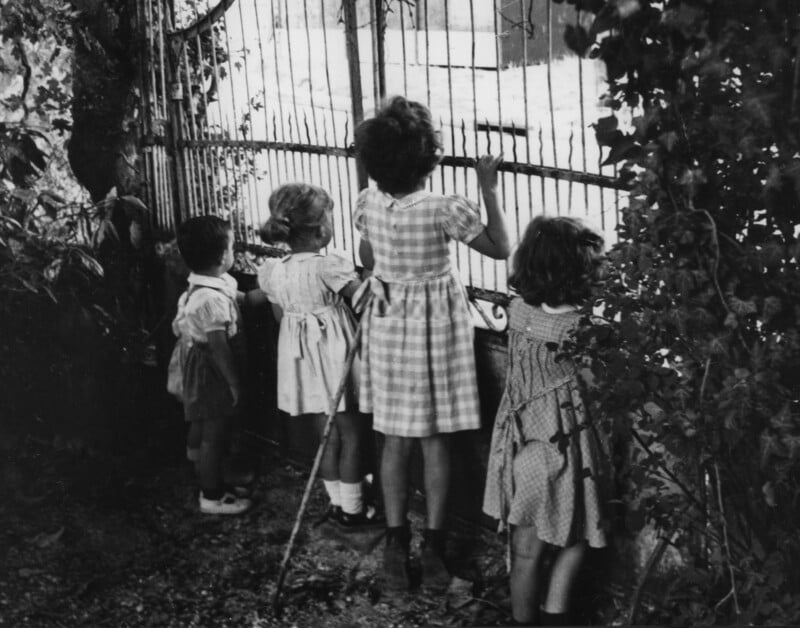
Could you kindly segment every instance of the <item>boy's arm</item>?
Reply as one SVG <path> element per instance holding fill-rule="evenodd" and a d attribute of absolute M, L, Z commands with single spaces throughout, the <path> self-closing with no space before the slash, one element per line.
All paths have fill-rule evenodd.
<path fill-rule="evenodd" d="M 362 238 L 359 245 L 359 256 L 363 267 L 367 270 L 371 271 L 374 267 L 374 258 L 371 244 L 366 239 Z"/>
<path fill-rule="evenodd" d="M 228 340 L 227 334 L 225 330 L 215 330 L 207 333 L 208 343 L 212 359 L 229 386 L 233 398 L 234 406 L 238 405 L 241 397 L 241 384 L 238 371 Z"/>
<path fill-rule="evenodd" d="M 358 289 L 362 283 L 360 279 L 357 278 L 352 280 L 345 286 L 339 291 L 339 294 L 346 299 L 351 299 L 353 295 Z"/>
<path fill-rule="evenodd" d="M 249 291 L 244 294 L 244 305 L 248 307 L 260 307 L 269 303 L 265 292 L 262 289 L 258 288 Z"/>
<path fill-rule="evenodd" d="M 480 158 L 476 167 L 479 181 L 487 214 L 487 224 L 484 230 L 467 245 L 482 254 L 495 259 L 505 259 L 509 257 L 511 250 L 504 215 L 500 207 L 497 189 L 497 168 L 503 156 L 494 157 L 490 155 L 485 155 Z"/>
<path fill-rule="evenodd" d="M 280 323 L 282 318 L 283 314 L 282 308 L 278 304 L 270 302 L 271 309 L 274 317 L 277 323 Z"/>

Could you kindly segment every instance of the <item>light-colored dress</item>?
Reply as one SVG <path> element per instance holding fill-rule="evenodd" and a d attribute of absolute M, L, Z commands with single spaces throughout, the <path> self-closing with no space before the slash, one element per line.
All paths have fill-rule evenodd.
<path fill-rule="evenodd" d="M 374 413 L 373 428 L 385 434 L 406 437 L 420 437 L 479 428 L 480 422 L 473 339 L 474 331 L 465 291 L 451 265 L 449 241 L 471 242 L 484 229 L 476 204 L 460 196 L 441 196 L 422 190 L 397 199 L 376 189 L 365 189 L 359 196 L 354 216 L 355 226 L 372 248 L 374 259 L 374 275 L 382 281 L 389 298 L 388 308 L 382 312 L 374 303 L 365 315 L 362 352 L 361 411 Z"/>
<path fill-rule="evenodd" d="M 534 527 L 541 540 L 564 548 L 584 539 L 593 547 L 607 546 L 606 522 L 603 517 L 606 496 L 608 459 L 594 425 L 588 422 L 574 363 L 560 354 L 562 345 L 582 316 L 576 312 L 550 313 L 539 307 L 528 305 L 518 298 L 509 306 L 509 343 L 506 387 L 498 409 L 491 445 L 483 507 L 484 512 L 506 524 Z"/>
<path fill-rule="evenodd" d="M 343 376 L 347 352 L 353 342 L 355 326 L 353 315 L 343 299 L 338 293 L 352 281 L 358 278 L 352 261 L 341 253 L 331 252 L 327 255 L 304 252 L 266 260 L 258 272 L 258 283 L 270 301 L 280 306 L 283 312 L 279 333 L 277 374 L 278 408 L 293 416 L 309 413 L 323 413 L 329 410 L 330 399 L 336 391 Z M 356 409 L 357 375 L 354 369 L 351 373 L 348 388 L 336 410 Z"/>

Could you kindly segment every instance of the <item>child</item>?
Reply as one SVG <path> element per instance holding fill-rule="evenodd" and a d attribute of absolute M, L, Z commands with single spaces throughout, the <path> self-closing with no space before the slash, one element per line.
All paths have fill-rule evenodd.
<path fill-rule="evenodd" d="M 446 500 L 450 481 L 450 433 L 479 428 L 480 422 L 473 342 L 473 326 L 466 296 L 451 264 L 449 241 L 455 239 L 492 258 L 503 259 L 509 255 L 508 237 L 496 190 L 499 159 L 487 156 L 480 159 L 477 170 L 487 213 L 487 226 L 482 225 L 477 205 L 461 196 L 443 196 L 426 191 L 426 182 L 441 158 L 442 146 L 426 106 L 395 96 L 374 117 L 360 124 L 355 133 L 356 152 L 379 189 L 364 189 L 359 196 L 354 221 L 361 235 L 360 256 L 364 267 L 375 272 L 370 281 L 375 298 L 367 312 L 363 337 L 361 410 L 374 412 L 374 429 L 385 434 L 380 473 L 387 523 L 383 570 L 384 586 L 389 589 L 407 588 L 410 533 L 407 521 L 409 457 L 415 440 L 420 442 L 423 455 L 427 518 L 421 561 L 423 585 L 442 589 L 451 580 L 444 561 Z"/>
<path fill-rule="evenodd" d="M 568 625 L 569 595 L 587 546 L 602 547 L 608 543 L 602 523 L 600 495 L 604 456 L 583 404 L 575 364 L 559 355 L 559 348 L 582 317 L 577 308 L 587 300 L 602 263 L 603 238 L 572 217 L 539 217 L 529 225 L 515 254 L 509 284 L 521 294 L 509 306 L 508 371 L 504 395 L 499 406 L 491 446 L 483 508 L 486 513 L 511 527 L 510 544 L 511 556 L 510 581 L 513 618 L 524 625 L 538 621 L 545 625 Z M 542 583 L 540 570 L 546 553 L 555 554 L 548 584 Z M 544 603 L 538 616 L 540 591 Z"/>
<path fill-rule="evenodd" d="M 223 462 L 228 448 L 234 416 L 240 406 L 242 391 L 239 370 L 243 345 L 241 341 L 237 281 L 227 273 L 234 261 L 233 234 L 229 223 L 217 216 L 200 216 L 185 221 L 178 229 L 177 241 L 180 252 L 191 272 L 188 279 L 189 287 L 180 297 L 173 330 L 189 347 L 183 366 L 183 400 L 185 419 L 190 423 L 187 456 L 194 462 L 200 488 L 199 507 L 201 512 L 211 514 L 241 514 L 250 508 L 251 501 L 238 495 L 223 483 Z"/>
<path fill-rule="evenodd" d="M 354 318 L 344 299 L 351 297 L 361 283 L 350 260 L 336 253 L 325 255 L 320 251 L 331 241 L 333 201 L 323 188 L 300 183 L 282 185 L 269 198 L 270 217 L 260 232 L 264 241 L 288 243 L 292 253 L 280 259 L 268 259 L 259 271 L 259 285 L 271 303 L 280 325 L 278 344 L 278 408 L 292 416 L 312 414 L 316 429 L 322 436 L 330 401 L 345 374 L 346 355 L 354 340 L 355 329 Z M 321 463 L 320 473 L 330 500 L 329 516 L 345 528 L 377 523 L 374 509 L 365 507 L 362 490 L 361 452 L 363 435 L 355 401 L 357 378 L 351 373 L 347 393 L 341 400 Z"/>

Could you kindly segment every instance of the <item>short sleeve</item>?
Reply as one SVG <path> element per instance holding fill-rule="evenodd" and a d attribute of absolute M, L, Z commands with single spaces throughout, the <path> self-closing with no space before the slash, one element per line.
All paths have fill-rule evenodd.
<path fill-rule="evenodd" d="M 276 265 L 280 262 L 279 258 L 266 258 L 259 267 L 257 273 L 257 282 L 260 289 L 264 291 L 269 301 L 275 303 L 276 301 L 275 287 L 270 280 L 270 278 Z"/>
<path fill-rule="evenodd" d="M 319 272 L 323 283 L 335 293 L 339 292 L 352 281 L 358 279 L 353 262 L 342 251 L 329 251 L 328 255 L 324 257 L 320 263 Z"/>
<path fill-rule="evenodd" d="M 367 227 L 366 212 L 366 206 L 368 201 L 368 197 L 370 193 L 370 189 L 365 189 L 360 192 L 357 199 L 355 211 L 353 215 L 353 221 L 355 229 L 358 231 L 363 239 L 368 240 L 369 238 Z"/>
<path fill-rule="evenodd" d="M 481 221 L 479 209 L 476 203 L 464 197 L 457 195 L 445 197 L 445 202 L 442 207 L 440 217 L 443 230 L 453 239 L 467 244 L 473 240 L 483 231 L 484 227 Z"/>
<path fill-rule="evenodd" d="M 173 333 L 176 337 L 180 337 L 183 334 L 182 323 L 185 317 L 185 308 L 188 296 L 188 292 L 183 292 L 179 298 L 177 305 L 176 315 L 172 323 L 172 329 Z"/>
<path fill-rule="evenodd" d="M 191 308 L 193 319 L 198 328 L 206 333 L 221 330 L 226 331 L 231 324 L 234 323 L 231 310 L 230 299 L 220 292 L 216 290 L 209 289 L 203 290 L 201 289 L 204 294 L 197 300 L 196 304 Z"/>

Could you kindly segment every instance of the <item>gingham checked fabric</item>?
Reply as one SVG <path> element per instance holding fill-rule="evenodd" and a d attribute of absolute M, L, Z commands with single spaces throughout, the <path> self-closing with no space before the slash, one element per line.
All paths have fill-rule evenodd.
<path fill-rule="evenodd" d="M 561 350 L 553 350 L 546 345 L 561 345 L 581 316 L 575 312 L 551 314 L 515 298 L 509 309 L 509 364 L 505 391 L 498 410 L 491 445 L 483 507 L 484 512 L 506 524 L 535 527 L 539 539 L 563 548 L 585 538 L 591 547 L 607 546 L 607 523 L 603 518 L 607 477 L 606 468 L 607 458 L 594 427 L 588 424 L 573 362 L 566 359 L 556 359 Z M 552 441 L 554 436 L 570 434 L 569 438 Z"/>
<path fill-rule="evenodd" d="M 375 261 L 374 275 L 384 281 L 390 302 L 384 312 L 373 306 L 364 316 L 360 410 L 374 413 L 373 428 L 385 434 L 406 437 L 420 437 L 478 428 L 480 423 L 473 340 L 474 332 L 465 292 L 451 267 L 449 241 L 453 239 L 468 243 L 483 231 L 477 206 L 461 196 L 446 197 L 422 191 L 396 199 L 375 189 L 367 189 L 360 194 L 354 216 L 355 226 L 372 247 Z"/>

